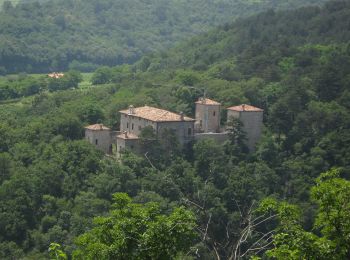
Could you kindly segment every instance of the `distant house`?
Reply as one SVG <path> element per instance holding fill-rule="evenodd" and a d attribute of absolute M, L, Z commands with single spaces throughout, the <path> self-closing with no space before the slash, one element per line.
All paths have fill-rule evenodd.
<path fill-rule="evenodd" d="M 58 79 L 64 77 L 64 73 L 58 73 L 54 72 L 46 75 L 50 78 L 53 78 Z"/>
<path fill-rule="evenodd" d="M 162 138 L 162 132 L 167 129 L 171 129 L 174 133 L 181 145 L 194 141 L 205 139 L 212 139 L 220 143 L 225 142 L 228 138 L 228 133 L 225 128 L 220 126 L 221 104 L 213 100 L 206 98 L 200 98 L 196 103 L 196 120 L 186 116 L 182 113 L 176 113 L 162 109 L 149 106 L 135 107 L 131 106 L 127 109 L 119 111 L 121 115 L 120 124 L 120 131 L 114 132 L 102 125 L 98 124 L 86 127 L 85 134 L 87 140 L 101 150 L 107 153 L 111 152 L 112 143 L 116 145 L 118 155 L 124 150 L 129 150 L 138 153 L 140 150 L 140 134 L 145 127 L 152 127 L 157 139 Z M 243 104 L 241 105 L 227 108 L 228 121 L 232 117 L 240 120 L 243 125 L 243 129 L 246 133 L 247 141 L 247 145 L 250 151 L 254 151 L 256 144 L 260 139 L 263 123 L 263 110 L 250 105 Z"/>

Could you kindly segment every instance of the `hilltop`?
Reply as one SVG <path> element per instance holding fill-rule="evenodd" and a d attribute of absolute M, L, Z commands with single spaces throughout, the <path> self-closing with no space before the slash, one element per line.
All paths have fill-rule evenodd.
<path fill-rule="evenodd" d="M 52 70 L 64 70 L 68 67 L 83 70 L 92 70 L 98 65 L 114 65 L 133 62 L 140 58 L 143 54 L 156 51 L 165 50 L 179 42 L 197 34 L 205 32 L 218 25 L 271 8 L 281 9 L 292 8 L 307 4 L 320 4 L 323 0 L 244 1 L 238 0 L 231 1 L 225 0 L 214 1 L 210 0 L 191 0 L 187 1 L 165 0 L 132 0 L 128 1 L 120 0 L 84 0 L 54 0 L 40 2 L 24 1 L 14 7 L 8 4 L 1 12 L 0 19 L 0 56 L 2 72 L 46 72 Z"/>
<path fill-rule="evenodd" d="M 276 12 L 272 10 L 244 19 L 240 19 L 235 22 L 226 24 L 186 41 L 167 52 L 147 56 L 150 64 L 148 70 L 186 68 L 198 71 L 213 70 L 216 65 L 221 66 L 232 64 L 235 76 L 239 73 L 243 77 L 259 76 L 263 77 L 272 66 L 278 66 L 278 56 L 289 57 L 293 55 L 304 46 L 320 45 L 345 44 L 350 41 L 350 31 L 348 27 L 350 20 L 349 12 L 350 6 L 350 1 L 329 1 L 323 7 L 315 6 L 304 7 L 294 10 Z"/>

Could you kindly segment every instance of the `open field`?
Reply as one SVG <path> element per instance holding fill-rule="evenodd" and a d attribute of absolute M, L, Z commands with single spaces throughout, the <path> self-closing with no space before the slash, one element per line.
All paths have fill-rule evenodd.
<path fill-rule="evenodd" d="M 79 87 L 83 89 L 86 88 L 91 87 L 92 85 L 90 81 L 91 77 L 93 73 L 81 73 L 83 80 L 80 84 L 79 82 Z M 4 76 L 0 76 L 0 82 L 5 81 L 9 78 L 16 78 L 20 75 L 16 74 L 12 74 L 10 75 Z M 30 76 L 36 78 L 37 78 L 47 75 L 45 74 L 27 74 Z"/>
<path fill-rule="evenodd" d="M 91 87 L 92 85 L 90 81 L 92 74 L 93 73 L 81 73 L 82 77 L 83 77 L 83 81 L 80 83 L 79 84 L 79 88 L 83 88 L 82 89 Z"/>

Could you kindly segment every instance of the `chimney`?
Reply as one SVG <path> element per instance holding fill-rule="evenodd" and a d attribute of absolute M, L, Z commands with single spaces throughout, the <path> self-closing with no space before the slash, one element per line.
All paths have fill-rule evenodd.
<path fill-rule="evenodd" d="M 135 114 L 135 109 L 133 105 L 130 105 L 129 108 L 129 113 L 130 115 Z"/>
<path fill-rule="evenodd" d="M 245 111 L 245 104 L 243 104 L 242 107 L 243 111 Z"/>
<path fill-rule="evenodd" d="M 180 120 L 183 121 L 184 121 L 184 113 L 182 112 L 180 112 L 179 116 L 180 114 Z"/>
<path fill-rule="evenodd" d="M 124 131 L 124 134 L 125 138 L 128 138 L 128 135 L 126 131 Z"/>
<path fill-rule="evenodd" d="M 101 124 L 99 124 L 100 130 L 103 130 L 103 125 Z"/>

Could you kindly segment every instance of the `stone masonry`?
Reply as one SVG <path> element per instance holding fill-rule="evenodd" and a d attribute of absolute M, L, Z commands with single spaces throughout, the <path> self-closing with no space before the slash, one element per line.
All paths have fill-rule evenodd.
<path fill-rule="evenodd" d="M 136 107 L 131 106 L 127 109 L 119 111 L 121 115 L 120 122 L 120 132 L 114 132 L 101 124 L 92 125 L 85 128 L 85 135 L 87 140 L 97 148 L 106 153 L 112 153 L 112 144 L 116 145 L 117 156 L 122 151 L 126 149 L 138 153 L 140 150 L 140 143 L 139 136 L 143 128 L 148 126 L 152 127 L 157 138 L 162 138 L 162 131 L 165 129 L 172 129 L 177 137 L 180 144 L 183 145 L 192 141 L 196 141 L 209 138 L 221 143 L 225 142 L 228 137 L 228 132 L 221 130 L 220 121 L 221 104 L 213 100 L 206 98 L 200 98 L 196 103 L 196 120 L 184 115 L 171 112 L 166 110 L 148 106 Z M 227 108 L 227 115 L 228 121 L 232 117 L 240 120 L 243 124 L 243 128 L 247 137 L 247 146 L 251 152 L 255 150 L 256 143 L 260 140 L 263 123 L 263 110 L 253 106 L 244 104 L 242 105 Z"/>

